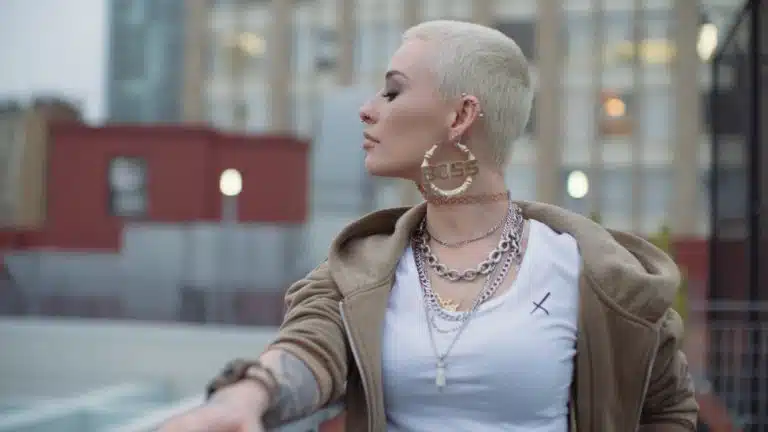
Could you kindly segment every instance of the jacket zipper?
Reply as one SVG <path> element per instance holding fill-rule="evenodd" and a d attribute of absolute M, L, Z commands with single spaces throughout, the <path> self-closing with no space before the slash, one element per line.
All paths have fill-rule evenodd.
<path fill-rule="evenodd" d="M 368 412 L 367 418 L 368 426 L 368 430 L 372 430 L 372 411 L 371 409 L 372 405 L 370 401 L 370 393 L 368 387 L 367 380 L 364 374 L 363 375 L 362 363 L 353 338 L 352 336 L 351 329 L 345 316 L 344 309 L 344 300 L 339 301 L 339 307 L 341 318 L 349 343 L 350 348 L 362 382 L 364 395 Z"/>
<path fill-rule="evenodd" d="M 655 339 L 651 357 L 648 365 L 644 379 L 643 388 L 641 395 L 640 403 L 637 410 L 636 416 L 638 427 L 642 416 L 642 411 L 644 404 L 645 397 L 647 393 L 650 383 L 652 372 L 660 342 L 659 332 L 655 332 Z"/>

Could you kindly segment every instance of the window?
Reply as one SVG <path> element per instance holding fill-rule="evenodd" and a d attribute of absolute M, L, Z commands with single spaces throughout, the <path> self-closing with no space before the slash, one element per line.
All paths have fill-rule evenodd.
<path fill-rule="evenodd" d="M 675 111 L 675 99 L 672 89 L 667 87 L 657 87 L 655 88 L 647 88 L 641 98 L 641 109 L 638 115 L 638 122 L 643 131 L 643 133 L 650 141 L 661 143 L 666 148 L 671 135 L 674 131 Z"/>
<path fill-rule="evenodd" d="M 529 60 L 533 59 L 535 54 L 535 23 L 529 20 L 522 20 L 518 21 L 506 20 L 507 21 L 497 22 L 494 27 L 501 32 L 515 41 Z"/>
<path fill-rule="evenodd" d="M 339 44 L 338 35 L 335 30 L 323 28 L 315 29 L 315 36 L 314 40 L 315 44 L 314 49 L 315 56 L 314 67 L 315 71 L 322 73 L 330 73 L 335 71 L 339 54 Z"/>
<path fill-rule="evenodd" d="M 581 170 L 588 176 L 592 175 L 587 165 L 573 165 L 562 169 L 561 174 L 564 207 L 587 216 L 590 210 L 590 194 L 599 193 L 598 203 L 600 215 L 604 224 L 610 228 L 626 230 L 631 230 L 633 201 L 639 200 L 641 232 L 646 233 L 656 232 L 665 224 L 669 222 L 669 207 L 674 191 L 674 173 L 671 167 L 643 166 L 640 171 L 641 195 L 633 198 L 633 168 L 629 165 L 607 165 L 594 175 L 598 178 L 588 177 L 587 195 L 580 198 L 574 197 L 567 193 L 568 176 L 575 170 Z M 598 187 L 592 187 L 598 183 Z"/>
<path fill-rule="evenodd" d="M 317 109 L 317 92 L 310 90 L 301 91 L 295 89 L 292 93 L 292 112 L 293 128 L 294 132 L 303 137 L 311 137 L 314 131 L 316 118 L 315 117 Z"/>
<path fill-rule="evenodd" d="M 621 94 L 605 90 L 601 96 L 600 129 L 601 135 L 606 136 L 626 136 L 632 133 L 632 119 L 634 114 L 632 109 L 634 104 L 632 94 Z"/>
<path fill-rule="evenodd" d="M 109 206 L 111 214 L 120 217 L 140 217 L 146 215 L 148 206 L 147 187 L 147 170 L 145 160 L 135 157 L 117 157 L 110 162 L 108 173 L 109 191 Z"/>
<path fill-rule="evenodd" d="M 605 10 L 602 18 L 603 44 L 599 49 L 604 51 L 606 69 L 629 68 L 636 52 L 640 54 L 645 67 L 654 66 L 666 66 L 672 59 L 674 51 L 671 41 L 670 29 L 673 24 L 671 14 L 667 9 L 646 9 L 636 16 L 632 10 Z M 595 34 L 595 12 L 571 12 L 567 14 L 566 31 L 567 60 L 570 67 L 590 68 L 592 63 Z M 642 39 L 637 47 L 634 43 L 634 21 L 636 17 L 642 21 Z"/>
<path fill-rule="evenodd" d="M 355 60 L 359 73 L 370 76 L 386 71 L 388 58 L 397 48 L 400 42 L 401 33 L 402 29 L 398 24 L 377 19 L 358 27 L 358 33 L 355 45 Z"/>

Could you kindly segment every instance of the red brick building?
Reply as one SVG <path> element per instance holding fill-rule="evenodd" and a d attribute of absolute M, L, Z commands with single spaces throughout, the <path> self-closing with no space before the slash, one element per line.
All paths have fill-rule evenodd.
<path fill-rule="evenodd" d="M 295 260 L 308 210 L 308 143 L 290 137 L 233 135 L 197 127 L 155 126 L 112 126 L 96 128 L 76 123 L 48 123 L 43 144 L 38 143 L 42 169 L 22 174 L 24 179 L 34 178 L 41 186 L 39 195 L 19 194 L 27 207 L 38 209 L 40 223 L 0 227 L 0 267 L 4 267 L 3 254 L 17 284 L 0 284 L 0 303 L 6 303 L 5 313 L 42 315 L 202 321 L 207 320 L 249 324 L 277 324 L 281 319 L 283 281 L 297 277 L 301 269 L 290 268 L 289 261 Z M 237 169 L 243 182 L 237 199 L 236 216 L 242 236 L 260 226 L 264 235 L 246 238 L 252 247 L 244 255 L 230 248 L 226 260 L 218 258 L 222 253 L 219 237 L 224 199 L 218 186 L 222 171 Z M 136 238 L 136 231 L 160 229 L 167 237 L 138 236 L 139 245 L 129 249 L 121 242 Z M 204 225 L 208 231 L 206 244 L 182 245 L 196 234 L 184 234 Z M 277 261 L 265 259 L 264 254 L 277 256 Z M 225 307 L 220 312 L 209 312 L 213 307 Z"/>
<path fill-rule="evenodd" d="M 215 221 L 221 218 L 222 200 L 219 188 L 219 177 L 223 170 L 233 168 L 241 173 L 243 185 L 238 201 L 238 220 L 244 222 L 280 222 L 301 225 L 307 217 L 308 143 L 290 137 L 274 136 L 243 136 L 220 133 L 209 129 L 162 126 L 112 126 L 95 128 L 80 124 L 53 124 L 49 130 L 45 191 L 44 195 L 45 221 L 40 230 L 6 231 L 0 233 L 0 244 L 16 249 L 39 248 L 56 248 L 82 250 L 117 249 L 124 221 L 164 222 Z"/>

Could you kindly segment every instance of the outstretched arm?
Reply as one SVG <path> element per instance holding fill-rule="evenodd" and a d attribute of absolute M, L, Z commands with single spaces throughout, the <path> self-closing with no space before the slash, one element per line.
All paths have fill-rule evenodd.
<path fill-rule="evenodd" d="M 274 342 L 259 358 L 260 363 L 272 373 L 260 377 L 271 385 L 266 386 L 257 380 L 246 380 L 230 387 L 240 388 L 245 387 L 259 394 L 248 399 L 256 401 L 258 412 L 262 414 L 266 425 L 272 427 L 306 416 L 339 398 L 344 392 L 348 365 L 347 346 L 339 306 L 341 295 L 332 279 L 326 262 L 320 265 L 305 278 L 289 287 L 286 296 L 287 311 L 282 325 Z M 215 392 L 215 398 L 229 398 L 232 393 L 228 387 Z"/>

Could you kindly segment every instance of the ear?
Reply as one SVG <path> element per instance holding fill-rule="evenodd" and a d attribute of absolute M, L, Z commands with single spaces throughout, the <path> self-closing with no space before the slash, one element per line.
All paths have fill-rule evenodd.
<path fill-rule="evenodd" d="M 467 133 L 468 129 L 480 118 L 484 116 L 480 106 L 479 101 L 475 96 L 466 93 L 462 93 L 456 105 L 453 115 L 453 120 L 450 127 L 451 131 L 451 137 L 460 137 Z"/>

